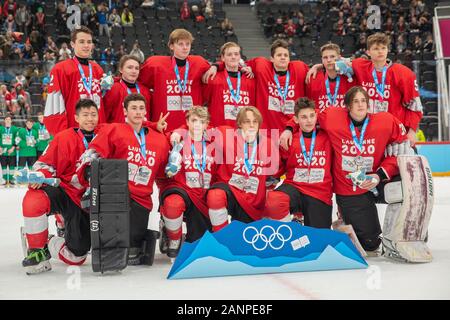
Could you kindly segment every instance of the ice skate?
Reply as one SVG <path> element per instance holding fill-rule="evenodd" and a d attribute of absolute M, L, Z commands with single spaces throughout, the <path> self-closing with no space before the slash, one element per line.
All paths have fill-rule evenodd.
<path fill-rule="evenodd" d="M 41 273 L 51 270 L 51 266 L 50 261 L 51 256 L 47 246 L 43 248 L 35 249 L 30 249 L 26 258 L 22 261 L 22 265 L 25 269 L 26 274 L 29 275 Z"/>

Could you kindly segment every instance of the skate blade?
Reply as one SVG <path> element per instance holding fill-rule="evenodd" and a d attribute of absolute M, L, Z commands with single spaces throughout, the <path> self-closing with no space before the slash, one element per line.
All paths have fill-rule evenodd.
<path fill-rule="evenodd" d="M 35 266 L 31 266 L 25 267 L 25 271 L 27 275 L 30 275 L 37 274 L 49 271 L 52 269 L 49 261 L 44 261 Z"/>

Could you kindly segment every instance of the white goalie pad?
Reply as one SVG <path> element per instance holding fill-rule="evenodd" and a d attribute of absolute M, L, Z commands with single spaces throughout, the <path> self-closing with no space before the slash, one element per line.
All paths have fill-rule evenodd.
<path fill-rule="evenodd" d="M 397 159 L 401 177 L 401 181 L 386 184 L 385 189 L 385 199 L 388 204 L 385 215 L 383 231 L 383 245 L 387 256 L 392 258 L 409 262 L 430 262 L 432 259 L 432 255 L 425 242 L 426 238 L 434 200 L 433 195 L 433 182 L 431 170 L 427 160 L 424 156 L 416 155 L 401 155 Z"/>

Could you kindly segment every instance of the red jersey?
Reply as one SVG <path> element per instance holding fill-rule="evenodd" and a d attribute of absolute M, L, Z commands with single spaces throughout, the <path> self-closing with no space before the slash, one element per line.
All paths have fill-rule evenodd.
<path fill-rule="evenodd" d="M 208 105 L 208 109 L 211 116 L 210 125 L 214 127 L 225 125 L 235 127 L 236 125 L 236 117 L 239 110 L 245 106 L 255 106 L 255 80 L 247 78 L 243 73 L 240 77 L 240 90 L 238 95 L 236 91 L 238 79 L 237 77 L 228 76 L 228 71 L 224 70 L 217 73 L 214 79 L 209 81 L 204 90 L 204 98 Z M 233 96 L 238 96 L 239 100 L 236 102 Z M 231 89 L 227 80 L 227 79 L 229 77 L 231 84 Z"/>
<path fill-rule="evenodd" d="M 147 127 L 143 127 L 145 135 L 145 152 L 146 158 L 144 159 L 142 155 L 143 152 L 140 146 L 140 142 L 136 136 L 133 128 L 129 124 L 115 123 L 107 125 L 100 129 L 97 135 L 89 145 L 89 149 L 95 150 L 98 154 L 100 158 L 119 159 L 127 159 L 128 163 L 128 176 L 130 197 L 150 211 L 151 211 L 153 206 L 151 196 L 153 189 L 153 185 L 156 178 L 164 178 L 164 169 L 167 162 L 170 147 L 166 137 L 162 134 Z M 82 179 L 81 174 L 79 174 L 80 181 Z"/>
<path fill-rule="evenodd" d="M 215 150 L 211 147 L 211 143 L 209 140 L 205 140 L 206 149 L 203 152 L 203 146 L 203 142 L 197 140 L 194 144 L 195 148 L 195 155 L 193 155 L 192 148 L 192 141 L 189 135 L 188 135 L 183 138 L 183 147 L 181 151 L 182 159 L 182 163 L 180 171 L 174 176 L 171 178 L 167 179 L 161 187 L 161 195 L 167 188 L 179 188 L 185 190 L 194 205 L 209 219 L 208 208 L 206 201 L 206 193 L 210 186 L 216 179 L 216 167 L 214 159 Z M 202 174 L 200 169 L 203 165 L 203 153 L 206 152 L 205 164 L 205 168 Z"/>
<path fill-rule="evenodd" d="M 105 117 L 106 123 L 125 123 L 124 108 L 123 103 L 125 99 L 129 94 L 134 93 L 140 93 L 145 97 L 146 101 L 146 109 L 147 113 L 146 115 L 147 119 L 151 118 L 150 108 L 151 98 L 150 91 L 143 83 L 137 82 L 135 86 L 129 88 L 123 80 L 118 77 L 114 77 L 114 83 L 110 90 L 106 93 L 103 99 Z"/>
<path fill-rule="evenodd" d="M 390 113 L 382 112 L 375 114 L 367 114 L 369 120 L 365 131 L 362 152 L 361 154 L 355 144 L 350 127 L 351 119 L 347 111 L 339 108 L 331 108 L 322 114 L 321 126 L 328 134 L 334 153 L 333 166 L 334 192 L 339 195 L 354 195 L 366 193 L 366 189 L 357 188 L 354 192 L 352 181 L 345 176 L 350 172 L 357 171 L 357 157 L 361 156 L 363 161 L 362 166 L 366 168 L 367 174 L 376 172 L 381 167 L 389 179 L 393 176 L 399 174 L 396 157 L 394 156 L 385 156 L 385 150 L 388 144 L 401 142 L 407 139 L 406 134 L 406 130 L 402 123 Z M 356 135 L 356 139 L 360 140 L 361 129 L 355 127 Z"/>
<path fill-rule="evenodd" d="M 158 121 L 160 113 L 171 112 L 167 120 L 168 126 L 167 131 L 171 131 L 179 127 L 185 123 L 185 112 L 195 105 L 203 105 L 202 90 L 202 76 L 210 67 L 209 62 L 202 57 L 190 55 L 186 60 L 186 65 L 181 67 L 176 68 L 175 58 L 168 56 L 153 56 L 148 58 L 140 69 L 139 81 L 141 82 L 153 91 L 151 106 L 151 114 L 150 121 Z M 178 69 L 180 84 L 177 80 L 175 69 Z M 187 78 L 187 84 L 184 84 L 185 75 Z M 186 69 L 189 64 L 189 68 L 186 75 Z"/>
<path fill-rule="evenodd" d="M 45 107 L 44 116 L 44 123 L 51 135 L 55 135 L 62 130 L 72 127 L 76 127 L 75 117 L 75 106 L 79 99 L 90 98 L 96 103 L 99 110 L 99 123 L 104 122 L 104 115 L 100 82 L 103 75 L 103 70 L 96 62 L 88 61 L 92 68 L 92 82 L 91 95 L 88 91 L 85 86 L 79 70 L 78 65 L 81 66 L 85 76 L 87 86 L 91 82 L 89 78 L 89 66 L 80 64 L 74 59 L 69 59 L 58 63 L 54 66 L 50 73 L 50 82 L 48 86 L 48 94 Z"/>
<path fill-rule="evenodd" d="M 255 153 L 253 144 L 247 144 L 247 157 L 245 157 L 244 144 L 245 142 L 239 130 L 224 126 L 211 130 L 216 139 L 214 141 L 216 150 L 217 176 L 218 182 L 223 182 L 228 184 L 235 197 L 239 204 L 252 219 L 257 220 L 263 217 L 266 199 L 266 176 L 275 174 L 279 169 L 280 158 L 278 149 L 272 141 L 266 134 L 267 130 L 261 130 L 257 141 Z M 249 164 L 252 163 L 252 168 L 249 174 L 244 159 L 248 159 Z M 251 160 L 254 154 L 254 161 Z"/>
<path fill-rule="evenodd" d="M 81 185 L 76 174 L 76 165 L 81 155 L 87 150 L 83 140 L 82 134 L 78 133 L 79 128 L 69 128 L 58 133 L 49 144 L 47 148 L 34 165 L 32 169 L 42 172 L 47 178 L 56 177 L 61 180 L 60 185 L 73 202 L 81 208 L 81 198 L 86 188 Z"/>
<path fill-rule="evenodd" d="M 328 81 L 329 85 L 329 95 L 327 92 L 326 81 L 328 77 L 326 72 L 319 72 L 314 80 L 311 76 L 310 83 L 306 87 L 306 96 L 315 102 L 315 106 L 319 113 L 324 111 L 332 105 L 338 107 L 345 108 L 344 99 L 345 94 L 349 89 L 355 85 L 355 81 L 351 82 L 348 82 L 348 78 L 345 76 L 338 76 L 337 78 Z M 339 86 L 336 94 L 336 86 L 339 81 Z"/>
<path fill-rule="evenodd" d="M 299 98 L 305 96 L 305 80 L 308 69 L 307 65 L 301 61 L 293 61 L 289 63 L 287 74 L 282 76 L 277 75 L 272 62 L 264 58 L 259 57 L 246 62 L 252 69 L 256 79 L 257 96 L 256 97 L 256 106 L 262 114 L 263 118 L 263 128 L 272 129 L 278 129 L 283 131 L 286 123 L 294 114 L 295 101 Z M 287 91 L 285 91 L 285 87 L 288 74 L 289 74 L 289 82 Z M 278 86 L 275 79 L 279 82 Z M 282 97 L 285 93 L 285 99 Z"/>
<path fill-rule="evenodd" d="M 293 134 L 293 142 L 288 151 L 280 148 L 281 155 L 284 168 L 283 172 L 286 172 L 286 178 L 283 183 L 287 183 L 292 185 L 302 193 L 320 200 L 332 206 L 332 177 L 331 173 L 332 155 L 332 150 L 330 142 L 326 133 L 322 130 L 317 130 L 313 155 L 309 165 L 303 154 L 300 141 L 300 133 Z M 305 149 L 307 153 L 307 157 L 309 157 L 312 138 L 304 137 Z"/>
<path fill-rule="evenodd" d="M 407 67 L 400 64 L 389 62 L 385 78 L 384 97 L 381 97 L 376 88 L 373 73 L 374 67 L 372 61 L 362 58 L 358 58 L 352 61 L 352 65 L 358 85 L 362 85 L 368 93 L 370 98 L 369 105 L 369 109 L 371 113 L 388 112 L 392 114 L 404 124 L 406 128 L 411 128 L 416 131 L 422 116 L 422 106 L 419 95 L 417 82 L 415 74 Z M 382 85 L 382 72 L 377 72 L 378 83 Z"/>

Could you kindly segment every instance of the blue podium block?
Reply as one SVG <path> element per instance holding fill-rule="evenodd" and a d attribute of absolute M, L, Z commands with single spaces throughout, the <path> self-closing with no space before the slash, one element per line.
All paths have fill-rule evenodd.
<path fill-rule="evenodd" d="M 179 279 L 257 274 L 352 269 L 363 269 L 369 266 L 353 244 L 348 235 L 337 231 L 307 227 L 295 222 L 288 223 L 264 219 L 248 224 L 235 221 L 216 233 L 207 232 L 202 238 L 192 243 L 184 243 L 177 258 L 168 275 L 168 279 Z"/>

